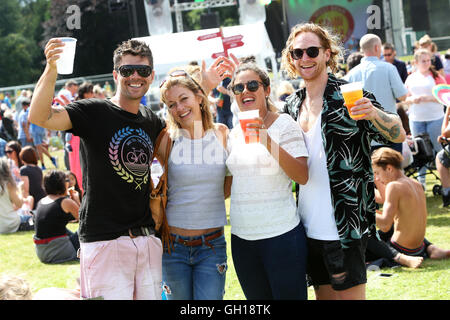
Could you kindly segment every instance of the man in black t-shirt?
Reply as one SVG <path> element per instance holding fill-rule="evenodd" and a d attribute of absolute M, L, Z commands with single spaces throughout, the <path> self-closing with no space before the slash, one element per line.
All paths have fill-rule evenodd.
<path fill-rule="evenodd" d="M 83 188 L 85 192 L 80 209 L 80 225 L 79 232 L 80 242 L 81 298 L 124 299 L 161 299 L 161 261 L 162 249 L 160 240 L 154 236 L 154 223 L 150 212 L 148 200 L 149 196 L 150 162 L 153 155 L 153 146 L 157 136 L 165 125 L 155 114 L 140 105 L 141 98 L 147 91 L 154 78 L 152 51 L 145 43 L 134 40 L 125 41 L 114 51 L 114 68 L 113 75 L 118 90 L 111 100 L 89 99 L 73 102 L 64 107 L 51 105 L 57 76 L 56 61 L 63 45 L 59 39 L 51 39 L 47 44 L 45 50 L 47 65 L 36 87 L 29 116 L 31 122 L 48 129 L 61 131 L 66 130 L 80 137 L 81 163 L 83 174 Z"/>
<path fill-rule="evenodd" d="M 83 188 L 85 192 L 80 209 L 80 222 L 79 233 L 80 241 L 81 297 L 88 299 L 161 299 L 162 257 L 161 241 L 154 236 L 154 224 L 149 207 L 150 179 L 150 167 L 154 151 L 154 142 L 166 124 L 151 111 L 139 103 L 154 79 L 153 60 L 150 48 L 143 42 L 136 40 L 124 41 L 114 52 L 114 67 L 113 74 L 117 90 L 111 100 L 87 99 L 73 102 L 64 107 L 52 105 L 57 74 L 56 62 L 64 44 L 59 38 L 49 39 L 45 49 L 47 65 L 35 89 L 29 114 L 29 121 L 51 130 L 68 131 L 80 137 L 80 155 L 83 174 Z M 230 60 L 220 57 L 207 69 L 202 64 L 202 86 L 208 92 L 233 71 L 234 65 Z"/>

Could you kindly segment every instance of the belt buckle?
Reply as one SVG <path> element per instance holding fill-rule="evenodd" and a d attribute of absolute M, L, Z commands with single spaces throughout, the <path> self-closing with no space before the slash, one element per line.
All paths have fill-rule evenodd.
<path fill-rule="evenodd" d="M 131 230 L 132 229 L 128 229 L 128 233 L 131 239 L 132 238 L 136 238 L 138 236 L 134 236 Z"/>
<path fill-rule="evenodd" d="M 140 227 L 142 234 L 146 236 L 150 236 L 151 235 L 150 231 L 148 227 Z"/>

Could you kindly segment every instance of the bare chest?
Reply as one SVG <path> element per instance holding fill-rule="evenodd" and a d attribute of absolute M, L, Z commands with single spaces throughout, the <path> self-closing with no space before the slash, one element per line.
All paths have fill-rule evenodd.
<path fill-rule="evenodd" d="M 323 105 L 323 101 L 321 99 L 316 101 L 310 101 L 304 100 L 299 111 L 298 121 L 301 127 L 304 132 L 308 132 L 314 125 L 318 119 L 321 115 Z"/>

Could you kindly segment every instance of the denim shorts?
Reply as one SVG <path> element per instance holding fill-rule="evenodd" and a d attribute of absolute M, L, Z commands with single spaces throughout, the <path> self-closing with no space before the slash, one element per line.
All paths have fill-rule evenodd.
<path fill-rule="evenodd" d="M 442 165 L 447 168 L 450 168 L 450 145 L 448 144 L 446 144 L 444 149 L 438 152 L 437 156 Z"/>
<path fill-rule="evenodd" d="M 364 235 L 359 245 L 343 249 L 339 240 L 335 241 L 326 241 L 307 238 L 308 248 L 307 271 L 309 284 L 314 286 L 327 285 L 331 284 L 333 290 L 345 290 L 350 288 L 367 282 L 365 259 L 365 252 L 367 245 L 367 235 Z"/>
<path fill-rule="evenodd" d="M 45 130 L 44 132 L 40 132 L 34 133 L 32 135 L 34 145 L 36 146 L 44 143 L 44 142 L 46 135 Z"/>
<path fill-rule="evenodd" d="M 186 246 L 175 241 L 170 254 L 165 250 L 163 254 L 162 263 L 162 267 L 163 291 L 167 300 L 223 300 L 227 267 L 226 241 L 223 234 L 219 237 L 197 246 Z M 173 234 L 177 239 L 192 240 L 203 239 L 201 236 L 191 237 L 185 237 Z M 219 231 L 214 231 L 203 236 L 206 237 Z"/>

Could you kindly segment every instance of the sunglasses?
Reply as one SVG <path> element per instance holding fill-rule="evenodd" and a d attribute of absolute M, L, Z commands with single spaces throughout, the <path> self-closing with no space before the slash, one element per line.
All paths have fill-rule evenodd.
<path fill-rule="evenodd" d="M 9 154 L 13 152 L 13 150 L 5 150 L 5 153 Z"/>
<path fill-rule="evenodd" d="M 388 57 L 392 56 L 392 53 L 386 53 L 388 54 L 384 54 L 383 56 Z"/>
<path fill-rule="evenodd" d="M 231 89 L 234 94 L 237 95 L 241 94 L 244 91 L 245 87 L 250 91 L 252 92 L 256 92 L 259 88 L 259 87 L 261 84 L 264 88 L 264 84 L 261 82 L 256 80 L 252 80 L 245 83 L 241 83 L 233 85 Z"/>
<path fill-rule="evenodd" d="M 153 70 L 151 66 L 147 65 L 123 65 L 116 69 L 122 77 L 129 77 L 134 74 L 135 71 L 137 71 L 138 75 L 142 77 L 148 77 L 151 75 L 152 71 Z"/>
<path fill-rule="evenodd" d="M 324 48 L 322 47 L 318 47 L 312 46 L 305 49 L 303 49 L 297 48 L 290 51 L 290 52 L 292 59 L 297 60 L 301 59 L 303 57 L 304 51 L 310 58 L 314 58 L 317 57 L 319 53 L 319 49 Z"/>
<path fill-rule="evenodd" d="M 159 88 L 161 89 L 166 82 L 167 82 L 170 77 L 185 77 L 189 79 L 193 82 L 194 82 L 196 86 L 200 89 L 203 94 L 206 95 L 206 94 L 202 88 L 196 80 L 192 77 L 186 71 L 182 70 L 176 70 L 169 74 L 169 76 L 164 79 L 160 84 Z"/>

